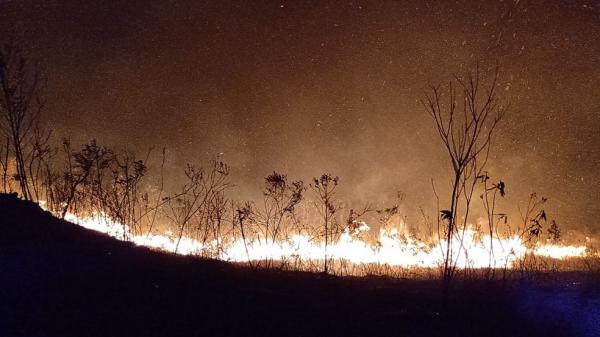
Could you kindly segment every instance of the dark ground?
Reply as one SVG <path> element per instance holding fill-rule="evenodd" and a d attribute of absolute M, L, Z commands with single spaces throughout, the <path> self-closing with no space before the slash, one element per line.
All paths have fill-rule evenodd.
<path fill-rule="evenodd" d="M 456 286 L 448 310 L 441 310 L 439 283 L 435 281 L 397 280 L 378 278 L 340 278 L 309 273 L 249 269 L 221 262 L 174 256 L 131 245 L 56 219 L 33 204 L 20 201 L 0 201 L 0 336 L 326 336 L 600 336 L 600 285 L 589 275 L 552 275 L 553 280 L 512 282 L 509 286 L 479 282 L 462 283 Z"/>

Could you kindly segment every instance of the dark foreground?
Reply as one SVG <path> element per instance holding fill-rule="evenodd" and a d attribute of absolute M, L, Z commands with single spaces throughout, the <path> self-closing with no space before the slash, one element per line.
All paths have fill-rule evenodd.
<path fill-rule="evenodd" d="M 600 336 L 600 286 L 595 275 L 552 275 L 553 281 L 525 281 L 508 285 L 470 282 L 457 285 L 447 310 L 442 310 L 438 283 L 433 281 L 393 280 L 378 278 L 339 278 L 300 272 L 255 271 L 221 262 L 173 256 L 133 246 L 55 219 L 34 205 L 23 202 L 0 200 L 0 336 L 271 336 Z"/>

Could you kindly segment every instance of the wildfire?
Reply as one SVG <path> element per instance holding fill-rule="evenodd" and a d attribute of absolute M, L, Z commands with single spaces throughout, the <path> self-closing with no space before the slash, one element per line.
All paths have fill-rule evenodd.
<path fill-rule="evenodd" d="M 315 242 L 305 235 L 292 235 L 289 240 L 277 242 L 256 238 L 245 242 L 241 239 L 224 242 L 213 241 L 208 243 L 203 243 L 188 237 L 176 238 L 172 233 L 140 235 L 133 235 L 128 226 L 117 223 L 101 214 L 83 217 L 68 212 L 64 219 L 86 228 L 101 232 L 121 240 L 131 241 L 135 244 L 184 255 L 201 255 L 203 251 L 217 252 L 215 257 L 225 261 L 242 262 L 268 260 L 273 261 L 288 261 L 292 260 L 311 261 L 323 261 L 326 252 L 328 259 L 334 261 L 347 261 L 353 264 L 376 264 L 408 268 L 414 267 L 423 268 L 437 268 L 444 259 L 444 251 L 440 248 L 445 246 L 446 242 L 442 241 L 435 244 L 427 243 L 404 235 L 396 228 L 380 228 L 376 243 L 373 244 L 361 239 L 359 234 L 369 231 L 370 227 L 363 223 L 355 233 L 344 232 L 336 242 L 330 243 L 326 248 L 324 242 Z M 452 247 L 459 247 L 456 252 L 451 252 L 457 268 L 485 268 L 489 266 L 496 268 L 510 268 L 528 253 L 538 256 L 556 259 L 563 259 L 586 256 L 586 246 L 564 246 L 553 244 L 539 244 L 530 249 L 518 236 L 504 238 L 481 236 L 473 229 L 467 229 L 453 240 Z"/>
<path fill-rule="evenodd" d="M 562 259 L 566 257 L 570 257 L 585 256 L 586 252 L 586 246 L 562 246 L 551 244 L 547 245 L 543 245 L 536 247 L 535 252 L 536 255 L 554 258 L 555 259 Z"/>

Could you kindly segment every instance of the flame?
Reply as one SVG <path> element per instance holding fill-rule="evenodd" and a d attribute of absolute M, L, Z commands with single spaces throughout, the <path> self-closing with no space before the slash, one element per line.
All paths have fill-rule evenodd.
<path fill-rule="evenodd" d="M 535 252 L 536 255 L 541 256 L 548 257 L 556 259 L 563 259 L 566 257 L 571 257 L 586 256 L 586 246 L 561 246 L 557 245 L 551 244 L 548 245 L 543 245 L 536 247 Z"/>
<path fill-rule="evenodd" d="M 115 222 L 103 214 L 95 213 L 89 216 L 80 216 L 68 212 L 64 219 L 86 228 L 100 232 L 121 240 L 130 241 L 137 245 L 185 255 L 200 255 L 204 252 L 219 252 L 212 256 L 224 261 L 243 262 L 267 260 L 272 261 L 323 261 L 327 251 L 327 259 L 333 261 L 347 261 L 353 264 L 374 264 L 408 268 L 435 268 L 440 266 L 444 260 L 444 250 L 441 248 L 446 246 L 446 241 L 442 240 L 434 244 L 428 243 L 400 234 L 400 228 L 380 228 L 375 244 L 364 241 L 359 234 L 370 231 L 370 227 L 363 222 L 354 233 L 344 232 L 337 241 L 327 246 L 322 242 L 316 242 L 307 236 L 299 234 L 291 236 L 287 241 L 275 242 L 257 237 L 245 242 L 241 239 L 225 242 L 214 241 L 203 243 L 185 236 L 179 239 L 170 232 L 162 234 L 133 235 L 128 226 Z M 457 248 L 455 252 L 451 252 L 454 262 L 458 268 L 510 268 L 527 254 L 531 253 L 537 256 L 558 259 L 566 259 L 576 257 L 583 257 L 587 255 L 585 246 L 562 246 L 554 244 L 539 244 L 529 249 L 520 237 L 516 236 L 504 238 L 481 236 L 473 228 L 467 228 L 458 236 L 453 239 L 452 246 Z"/>

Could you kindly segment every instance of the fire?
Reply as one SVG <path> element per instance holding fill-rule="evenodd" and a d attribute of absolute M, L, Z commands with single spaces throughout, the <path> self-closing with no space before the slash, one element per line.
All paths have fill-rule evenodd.
<path fill-rule="evenodd" d="M 536 247 L 535 252 L 536 255 L 554 258 L 555 259 L 562 259 L 566 257 L 572 257 L 585 256 L 586 252 L 586 246 L 562 246 L 550 244 L 548 245 L 543 245 Z"/>
<path fill-rule="evenodd" d="M 277 242 L 262 239 L 258 237 L 245 242 L 240 238 L 229 242 L 216 242 L 203 243 L 188 237 L 183 237 L 179 240 L 172 233 L 140 235 L 133 235 L 127 225 L 118 224 L 102 214 L 95 214 L 85 217 L 78 216 L 72 213 L 67 213 L 65 219 L 86 228 L 101 232 L 121 240 L 130 241 L 137 245 L 185 255 L 202 255 L 203 251 L 218 252 L 215 257 L 225 261 L 242 262 L 267 260 L 272 261 L 324 261 L 325 250 L 330 261 L 347 261 L 353 264 L 374 264 L 408 268 L 436 268 L 442 263 L 444 257 L 443 248 L 447 242 L 442 241 L 435 244 L 427 243 L 401 234 L 398 228 L 380 228 L 376 243 L 370 243 L 360 238 L 360 234 L 370 231 L 370 227 L 363 223 L 355 233 L 344 232 L 337 241 L 329 244 L 326 251 L 324 242 L 315 242 L 305 235 L 292 235 L 289 240 Z M 561 246 L 554 244 L 539 244 L 530 249 L 518 236 L 504 238 L 481 236 L 473 229 L 469 228 L 454 238 L 453 247 L 461 247 L 452 254 L 458 268 L 509 268 L 530 252 L 536 256 L 563 259 L 586 256 L 586 246 Z M 218 246 L 224 247 L 217 251 Z"/>

